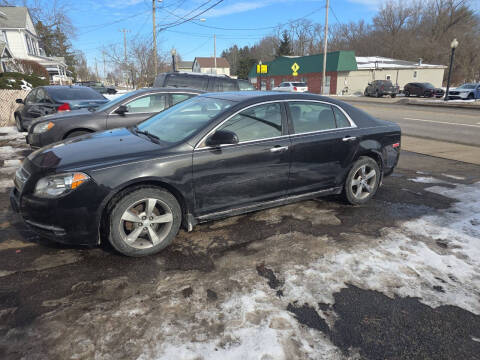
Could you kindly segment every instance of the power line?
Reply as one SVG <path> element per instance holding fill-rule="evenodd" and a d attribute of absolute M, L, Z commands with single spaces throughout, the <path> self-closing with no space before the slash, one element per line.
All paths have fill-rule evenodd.
<path fill-rule="evenodd" d="M 231 31 L 253 31 L 273 29 L 280 27 L 285 26 L 290 24 L 304 19 L 324 9 L 324 7 L 320 7 L 305 15 L 301 17 L 287 22 L 283 24 L 279 24 L 274 26 L 263 27 L 253 28 L 227 28 L 208 25 L 192 21 L 193 24 L 204 27 L 213 29 Z M 180 16 L 169 11 L 164 9 L 166 12 L 180 19 L 184 19 L 184 17 Z"/>
<path fill-rule="evenodd" d="M 96 26 L 94 29 L 88 30 L 84 32 L 82 32 L 76 35 L 82 35 L 96 31 L 102 28 L 110 26 L 123 21 L 126 20 L 134 18 L 147 13 L 150 13 L 150 11 L 142 11 L 144 12 L 137 13 L 133 15 L 119 19 L 115 21 L 101 24 L 96 25 L 92 25 L 92 26 Z"/>

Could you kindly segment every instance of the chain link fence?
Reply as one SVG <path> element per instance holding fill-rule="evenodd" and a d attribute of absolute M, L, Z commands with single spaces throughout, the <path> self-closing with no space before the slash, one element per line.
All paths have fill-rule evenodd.
<path fill-rule="evenodd" d="M 18 98 L 24 99 L 29 92 L 25 90 L 14 90 L 0 89 L 0 127 L 14 125 L 15 121 L 14 116 L 14 112 L 18 105 L 15 101 Z"/>

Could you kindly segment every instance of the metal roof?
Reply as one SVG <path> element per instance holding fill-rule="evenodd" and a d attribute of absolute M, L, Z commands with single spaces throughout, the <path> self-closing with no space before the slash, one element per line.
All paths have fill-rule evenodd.
<path fill-rule="evenodd" d="M 446 68 L 446 66 L 442 65 L 427 64 L 425 63 L 408 61 L 376 56 L 372 56 L 368 57 L 356 57 L 357 66 L 359 70 L 366 69 L 382 69 L 421 68 Z"/>
<path fill-rule="evenodd" d="M 266 76 L 285 75 L 292 75 L 293 71 L 292 66 L 295 62 L 299 67 L 297 73 L 300 74 L 315 73 L 322 72 L 323 64 L 323 54 L 314 54 L 316 55 L 302 56 L 281 56 L 272 61 L 263 63 L 269 66 L 267 67 L 268 71 Z M 357 70 L 357 64 L 355 59 L 355 55 L 353 51 L 337 51 L 327 53 L 326 72 L 343 71 L 350 71 Z M 256 77 L 256 63 L 251 69 L 249 73 L 249 78 Z"/>

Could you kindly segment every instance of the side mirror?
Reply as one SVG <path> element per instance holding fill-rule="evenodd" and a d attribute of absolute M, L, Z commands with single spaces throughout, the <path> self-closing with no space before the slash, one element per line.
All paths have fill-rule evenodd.
<path fill-rule="evenodd" d="M 17 98 L 19 99 L 14 100 L 17 102 L 15 103 L 22 104 L 24 103 L 23 99 Z"/>
<path fill-rule="evenodd" d="M 219 130 L 207 138 L 205 144 L 210 147 L 216 147 L 222 145 L 233 144 L 237 144 L 239 140 L 237 136 L 234 132 L 226 130 Z"/>
<path fill-rule="evenodd" d="M 371 86 L 373 84 L 369 83 L 368 82 L 368 86 Z"/>
<path fill-rule="evenodd" d="M 128 112 L 128 107 L 125 105 L 120 105 L 115 111 L 116 114 L 123 115 Z"/>

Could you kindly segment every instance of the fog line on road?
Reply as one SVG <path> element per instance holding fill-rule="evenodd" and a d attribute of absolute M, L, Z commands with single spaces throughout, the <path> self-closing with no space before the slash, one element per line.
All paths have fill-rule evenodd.
<path fill-rule="evenodd" d="M 404 117 L 403 119 L 408 120 L 418 121 L 427 122 L 444 124 L 449 125 L 454 125 L 471 127 L 480 128 L 480 125 L 470 124 L 457 123 L 453 123 L 441 121 L 430 120 L 413 118 Z M 479 122 L 478 124 L 480 124 Z"/>

